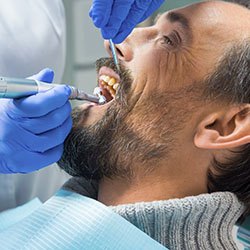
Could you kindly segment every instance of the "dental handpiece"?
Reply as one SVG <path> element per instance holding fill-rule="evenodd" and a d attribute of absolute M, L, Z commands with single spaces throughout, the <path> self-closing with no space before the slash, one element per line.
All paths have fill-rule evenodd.
<path fill-rule="evenodd" d="M 41 81 L 30 79 L 13 78 L 7 77 L 0 77 L 0 98 L 7 98 L 14 99 L 26 97 L 42 92 L 45 92 L 59 85 L 60 84 L 49 84 Z M 106 100 L 104 96 L 96 96 L 88 94 L 83 91 L 78 89 L 78 88 L 68 85 L 71 90 L 71 94 L 68 99 L 75 100 L 80 100 L 92 102 L 102 105 L 102 104 L 106 103 Z"/>

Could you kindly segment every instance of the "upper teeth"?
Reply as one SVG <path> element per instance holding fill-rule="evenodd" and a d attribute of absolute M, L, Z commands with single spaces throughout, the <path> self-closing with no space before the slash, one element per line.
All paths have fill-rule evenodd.
<path fill-rule="evenodd" d="M 101 82 L 101 84 L 105 87 L 103 88 L 108 89 L 113 98 L 114 98 L 117 90 L 119 86 L 119 84 L 115 78 L 107 76 L 108 75 L 101 75 L 99 78 Z"/>
<path fill-rule="evenodd" d="M 110 86 L 113 86 L 116 82 L 117 81 L 113 78 L 111 78 L 108 82 L 109 87 Z"/>
<path fill-rule="evenodd" d="M 116 90 L 118 89 L 119 85 L 119 83 L 117 83 L 113 85 L 113 89 Z"/>
<path fill-rule="evenodd" d="M 101 80 L 107 83 L 108 83 L 108 82 L 111 78 L 110 77 L 105 75 L 101 75 L 100 77 L 100 81 Z"/>

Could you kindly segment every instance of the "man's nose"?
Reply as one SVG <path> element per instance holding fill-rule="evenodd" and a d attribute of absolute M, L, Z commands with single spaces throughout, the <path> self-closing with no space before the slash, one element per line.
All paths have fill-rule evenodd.
<path fill-rule="evenodd" d="M 128 41 L 128 37 L 125 41 L 120 44 L 116 44 L 115 46 L 117 54 L 118 59 L 121 61 L 127 61 L 127 62 L 132 60 L 133 58 L 133 51 L 132 47 Z M 105 48 L 109 54 L 111 56 L 112 56 L 112 52 L 109 41 L 107 39 L 104 43 Z"/>
<path fill-rule="evenodd" d="M 153 27 L 148 27 L 146 28 L 136 28 L 125 41 L 120 44 L 115 45 L 117 53 L 118 59 L 121 61 L 129 62 L 133 59 L 135 50 L 140 48 L 140 46 L 148 42 L 153 39 L 157 36 L 157 32 L 155 28 Z M 111 56 L 112 56 L 112 52 L 111 50 L 109 41 L 105 41 L 104 44 L 105 48 L 109 54 Z"/>

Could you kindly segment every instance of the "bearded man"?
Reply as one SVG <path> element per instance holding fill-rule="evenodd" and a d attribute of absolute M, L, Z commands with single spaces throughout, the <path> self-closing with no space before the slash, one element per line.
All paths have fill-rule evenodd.
<path fill-rule="evenodd" d="M 58 165 L 73 176 L 58 193 L 29 216 L 21 209 L 24 219 L 19 223 L 15 223 L 5 231 L 0 226 L 0 240 L 1 249 L 17 249 L 21 246 L 42 249 L 49 247 L 55 249 L 104 249 L 116 249 L 122 246 L 118 240 L 126 239 L 129 230 L 122 232 L 119 223 L 115 230 L 121 230 L 117 235 L 114 229 L 107 241 L 107 234 L 103 227 L 115 216 L 102 218 L 104 209 L 108 214 L 112 210 L 126 219 L 127 226 L 132 224 L 155 240 L 170 249 L 237 249 L 232 233 L 233 226 L 250 214 L 250 103 L 250 14 L 248 0 L 238 0 L 242 5 L 220 1 L 205 1 L 162 14 L 151 27 L 137 29 L 122 43 L 116 46 L 121 70 L 117 71 L 112 59 L 104 58 L 97 61 L 98 85 L 108 101 L 106 105 L 84 104 L 73 111 L 74 126 L 65 143 L 64 153 Z M 89 221 L 88 212 L 98 226 L 93 232 L 93 225 Z M 139 249 L 130 242 L 124 243 L 132 249 Z M 117 242 L 116 247 L 106 248 L 113 242 Z M 108 41 L 105 48 L 111 54 Z M 0 225 L 6 219 L 3 215 L 0 219 Z M 91 229 L 94 237 L 89 237 Z M 11 213 L 11 222 L 15 217 Z"/>
<path fill-rule="evenodd" d="M 85 104 L 77 108 L 73 114 L 74 126 L 65 143 L 64 154 L 58 165 L 74 177 L 63 188 L 94 198 L 108 206 L 140 229 L 165 246 L 171 249 L 237 249 L 232 237 L 232 227 L 241 218 L 249 214 L 250 170 L 250 103 L 250 11 L 245 7 L 236 4 L 219 1 L 205 1 L 162 14 L 153 26 L 145 28 L 137 28 L 123 43 L 116 45 L 121 69 L 118 73 L 111 58 L 97 60 L 98 85 L 109 102 L 102 106 Z M 105 47 L 111 56 L 109 43 L 105 42 Z"/>

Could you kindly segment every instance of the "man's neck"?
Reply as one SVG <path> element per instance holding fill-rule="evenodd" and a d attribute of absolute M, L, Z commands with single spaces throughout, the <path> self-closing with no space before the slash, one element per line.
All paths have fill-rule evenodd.
<path fill-rule="evenodd" d="M 104 178 L 99 182 L 98 196 L 98 200 L 106 205 L 115 205 L 133 203 L 145 201 L 146 202 L 161 200 L 166 200 L 176 198 L 184 198 L 184 197 L 207 193 L 207 170 L 211 160 L 207 157 L 207 153 L 202 153 L 194 147 L 192 147 L 183 143 L 175 153 L 155 165 L 152 171 L 148 171 L 146 175 L 145 173 L 148 166 L 143 166 L 138 162 L 130 166 L 134 171 L 139 170 L 134 174 L 135 178 L 131 180 L 112 178 L 113 179 Z"/>
<path fill-rule="evenodd" d="M 105 178 L 101 180 L 99 184 L 98 195 L 98 200 L 104 204 L 110 206 L 140 202 L 147 202 L 159 200 L 166 200 L 176 198 L 182 198 L 187 196 L 196 195 L 207 192 L 206 188 L 198 186 L 192 185 L 193 184 L 189 179 L 173 178 L 173 177 L 168 179 L 163 175 L 152 176 L 152 173 L 150 176 L 137 179 L 132 181 L 118 180 L 113 180 Z"/>

